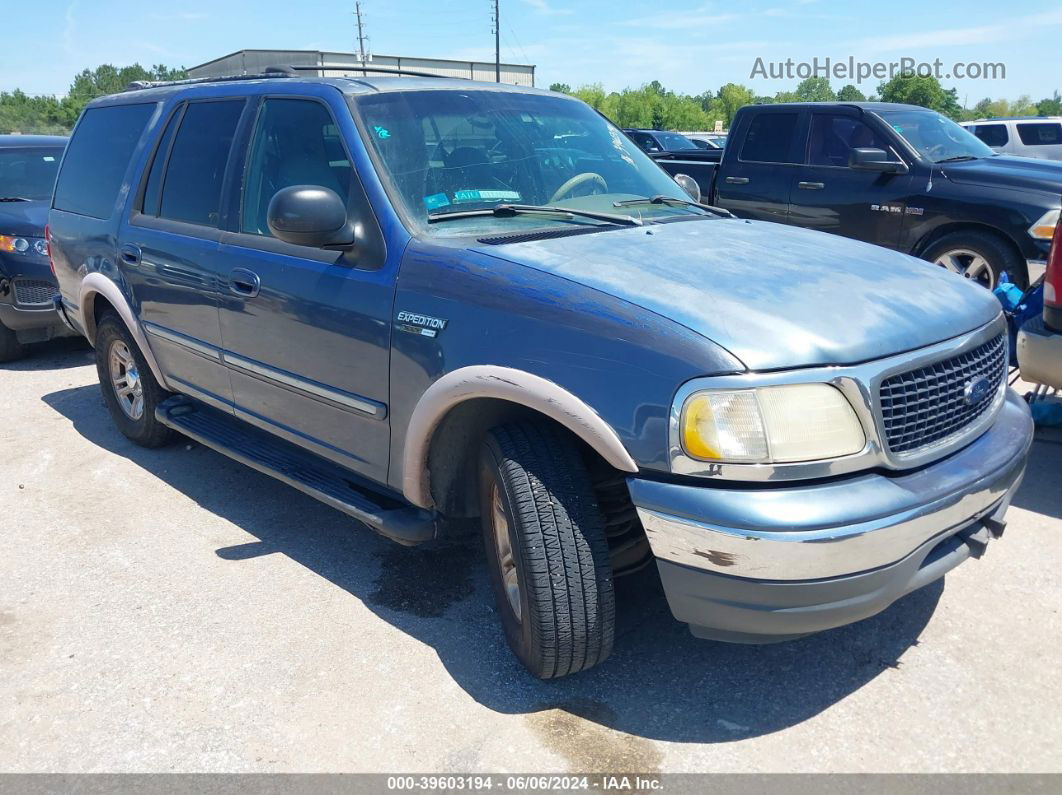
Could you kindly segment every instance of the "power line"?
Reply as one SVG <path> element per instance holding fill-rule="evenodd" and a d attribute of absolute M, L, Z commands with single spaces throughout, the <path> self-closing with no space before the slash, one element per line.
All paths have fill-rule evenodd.
<path fill-rule="evenodd" d="M 495 60 L 496 82 L 501 83 L 500 64 L 500 0 L 493 0 L 493 19 L 495 42 Z"/>

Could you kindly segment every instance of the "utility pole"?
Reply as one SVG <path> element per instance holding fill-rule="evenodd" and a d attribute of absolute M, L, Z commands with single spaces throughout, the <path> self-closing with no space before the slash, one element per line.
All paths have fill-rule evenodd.
<path fill-rule="evenodd" d="M 362 12 L 361 5 L 361 1 L 355 3 L 355 12 L 357 28 L 358 48 L 358 53 L 360 64 L 365 65 L 367 56 L 365 48 L 365 43 L 366 39 L 364 35 Z"/>
<path fill-rule="evenodd" d="M 500 0 L 493 0 L 494 4 L 494 16 L 495 54 L 495 60 L 496 82 L 501 83 L 500 68 Z"/>

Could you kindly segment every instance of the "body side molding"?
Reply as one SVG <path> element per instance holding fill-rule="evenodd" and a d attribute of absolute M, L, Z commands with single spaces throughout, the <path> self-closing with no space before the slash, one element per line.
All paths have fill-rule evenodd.
<path fill-rule="evenodd" d="M 82 281 L 79 290 L 79 309 L 82 326 L 90 343 L 95 344 L 96 329 L 94 315 L 94 303 L 96 294 L 102 295 L 116 310 L 140 349 L 158 383 L 165 389 L 173 391 L 166 381 L 146 337 L 127 300 L 116 283 L 101 273 L 93 272 L 86 275 Z"/>
<path fill-rule="evenodd" d="M 453 407 L 468 400 L 480 398 L 500 399 L 535 410 L 555 420 L 585 441 L 612 466 L 624 472 L 637 473 L 638 467 L 613 429 L 587 404 L 555 383 L 524 371 L 500 366 L 477 365 L 462 368 L 445 375 L 433 383 L 420 398 L 410 419 L 403 451 L 402 487 L 405 498 L 418 507 L 429 508 L 433 505 L 427 463 L 432 437 L 440 422 Z"/>

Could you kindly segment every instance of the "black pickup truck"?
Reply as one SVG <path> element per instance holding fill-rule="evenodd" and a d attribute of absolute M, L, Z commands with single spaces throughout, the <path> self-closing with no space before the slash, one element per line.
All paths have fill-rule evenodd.
<path fill-rule="evenodd" d="M 715 154 L 667 152 L 651 155 L 671 175 L 686 174 L 698 183 L 703 201 L 726 209 L 740 217 L 779 222 L 834 233 L 919 256 L 991 288 L 1004 270 L 1022 287 L 1042 274 L 1062 205 L 1062 162 L 997 155 L 977 138 L 941 114 L 920 107 L 885 103 L 800 103 L 742 107 L 736 114 L 725 151 Z"/>

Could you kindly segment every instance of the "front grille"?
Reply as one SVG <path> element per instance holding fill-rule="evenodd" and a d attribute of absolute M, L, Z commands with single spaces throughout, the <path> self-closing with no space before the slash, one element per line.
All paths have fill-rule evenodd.
<path fill-rule="evenodd" d="M 879 393 L 879 402 L 888 446 L 892 453 L 907 453 L 947 439 L 959 433 L 993 406 L 1007 372 L 1007 353 L 1005 336 L 1001 335 L 964 353 L 928 366 L 890 377 L 882 383 Z M 966 398 L 967 385 L 979 377 L 986 377 L 992 386 L 985 398 L 970 405 Z"/>
<path fill-rule="evenodd" d="M 16 279 L 13 283 L 16 304 L 23 306 L 41 306 L 51 304 L 53 297 L 59 293 L 58 288 L 53 284 L 44 280 L 22 279 Z"/>

